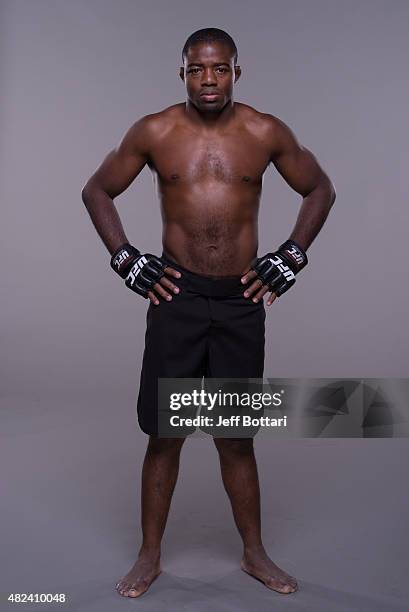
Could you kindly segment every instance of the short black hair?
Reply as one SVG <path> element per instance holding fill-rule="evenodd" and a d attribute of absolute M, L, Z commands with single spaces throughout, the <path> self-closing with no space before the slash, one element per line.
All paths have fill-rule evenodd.
<path fill-rule="evenodd" d="M 204 28 L 197 31 L 190 35 L 186 41 L 182 51 L 182 63 L 189 49 L 199 43 L 204 42 L 222 42 L 228 45 L 234 58 L 234 63 L 237 64 L 238 54 L 236 44 L 230 35 L 225 31 L 218 28 Z"/>

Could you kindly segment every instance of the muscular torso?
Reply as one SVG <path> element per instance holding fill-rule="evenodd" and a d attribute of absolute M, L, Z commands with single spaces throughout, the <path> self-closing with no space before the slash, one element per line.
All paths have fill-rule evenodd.
<path fill-rule="evenodd" d="M 256 254 L 258 246 L 258 214 L 263 174 L 270 161 L 270 148 L 267 136 L 268 129 L 264 115 L 245 105 L 236 102 L 234 116 L 222 129 L 202 130 L 186 119 L 184 104 L 177 104 L 159 114 L 157 132 L 150 147 L 149 165 L 157 184 L 163 223 L 163 249 L 166 254 L 181 265 L 196 273 L 213 276 L 240 275 Z"/>

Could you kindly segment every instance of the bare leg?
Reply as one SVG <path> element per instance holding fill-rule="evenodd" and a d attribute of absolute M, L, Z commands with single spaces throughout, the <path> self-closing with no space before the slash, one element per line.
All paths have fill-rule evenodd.
<path fill-rule="evenodd" d="M 235 439 L 231 438 L 214 438 L 214 442 L 219 453 L 222 477 L 225 488 L 230 500 L 236 525 L 243 541 L 243 557 L 241 563 L 241 569 L 262 581 L 269 588 L 282 593 L 293 593 L 297 588 L 296 579 L 282 570 L 270 559 L 265 550 L 261 538 L 260 492 L 257 467 L 252 438 Z"/>
<path fill-rule="evenodd" d="M 143 541 L 136 562 L 128 573 L 116 584 L 116 590 L 121 596 L 138 597 L 147 590 L 152 582 L 161 572 L 160 562 L 161 542 L 165 527 L 173 493 L 178 476 L 180 453 L 185 438 L 159 438 L 155 436 L 150 436 L 142 471 L 142 525 Z"/>

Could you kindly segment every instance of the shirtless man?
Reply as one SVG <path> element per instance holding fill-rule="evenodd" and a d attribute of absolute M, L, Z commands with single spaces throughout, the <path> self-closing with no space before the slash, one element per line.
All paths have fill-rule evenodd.
<path fill-rule="evenodd" d="M 142 470 L 142 525 L 143 541 L 135 564 L 115 587 L 121 596 L 139 597 L 160 573 L 161 542 L 178 473 L 180 453 L 185 438 L 158 437 L 155 401 L 156 377 L 236 376 L 263 377 L 265 297 L 268 306 L 294 284 L 296 275 L 307 263 L 306 251 L 320 230 L 335 199 L 334 187 L 312 153 L 298 142 L 292 131 L 280 119 L 233 100 L 233 88 L 241 73 L 235 43 L 227 33 L 216 28 L 208 28 L 191 34 L 184 46 L 180 76 L 186 87 L 186 101 L 139 119 L 129 130 L 118 147 L 110 152 L 84 187 L 81 195 L 96 229 L 111 255 L 111 265 L 129 288 L 150 301 L 147 316 L 147 331 L 138 403 L 138 419 L 142 430 L 150 436 Z M 260 518 L 260 491 L 252 438 L 233 438 L 213 437 L 219 455 L 223 482 L 231 503 L 234 519 L 243 542 L 242 569 L 279 593 L 291 593 L 297 589 L 297 581 L 271 560 L 262 544 Z M 134 180 L 147 163 L 157 182 L 163 222 L 163 252 L 160 257 L 142 253 L 130 245 L 113 202 Z M 303 199 L 294 228 L 288 240 L 275 251 L 258 258 L 258 214 L 263 175 L 270 162 Z M 214 324 L 212 334 L 206 332 Z"/>

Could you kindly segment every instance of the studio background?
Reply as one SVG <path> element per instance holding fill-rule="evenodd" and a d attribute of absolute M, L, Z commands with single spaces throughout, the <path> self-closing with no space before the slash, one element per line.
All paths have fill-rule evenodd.
<path fill-rule="evenodd" d="M 2 239 L 1 394 L 3 464 L 6 468 L 4 518 L 2 592 L 25 589 L 69 591 L 78 610 L 109 609 L 121 603 L 112 586 L 133 562 L 140 541 L 139 520 L 140 470 L 147 439 L 137 426 L 136 405 L 148 302 L 126 289 L 109 267 L 109 254 L 95 230 L 81 199 L 81 189 L 91 174 L 136 119 L 185 99 L 184 86 L 178 75 L 183 44 L 195 29 L 212 26 L 225 29 L 235 40 L 243 73 L 235 88 L 235 99 L 279 117 L 291 127 L 302 144 L 311 149 L 336 186 L 337 199 L 323 228 L 308 252 L 310 262 L 291 291 L 267 309 L 265 377 L 407 377 L 409 360 L 407 258 L 408 79 L 407 74 L 409 5 L 403 1 L 210 1 L 203 5 L 185 2 L 111 0 L 2 1 L 0 14 Z M 407 490 L 400 486 L 408 456 L 407 440 L 311 440 L 271 441 L 256 446 L 259 463 L 265 541 L 273 560 L 299 579 L 300 591 L 284 602 L 290 608 L 301 600 L 319 610 L 331 600 L 332 610 L 400 610 L 407 596 Z M 224 601 L 225 609 L 251 609 L 255 600 L 263 608 L 278 596 L 237 570 L 241 547 L 220 477 L 216 453 L 210 438 L 186 443 L 164 543 L 165 574 L 138 603 L 147 608 L 168 596 L 168 604 L 201 611 L 204 600 Z M 142 252 L 161 253 L 161 216 L 150 172 L 146 166 L 131 187 L 115 201 L 127 236 Z M 271 166 L 266 170 L 259 221 L 259 255 L 275 248 L 291 234 L 302 200 Z"/>

